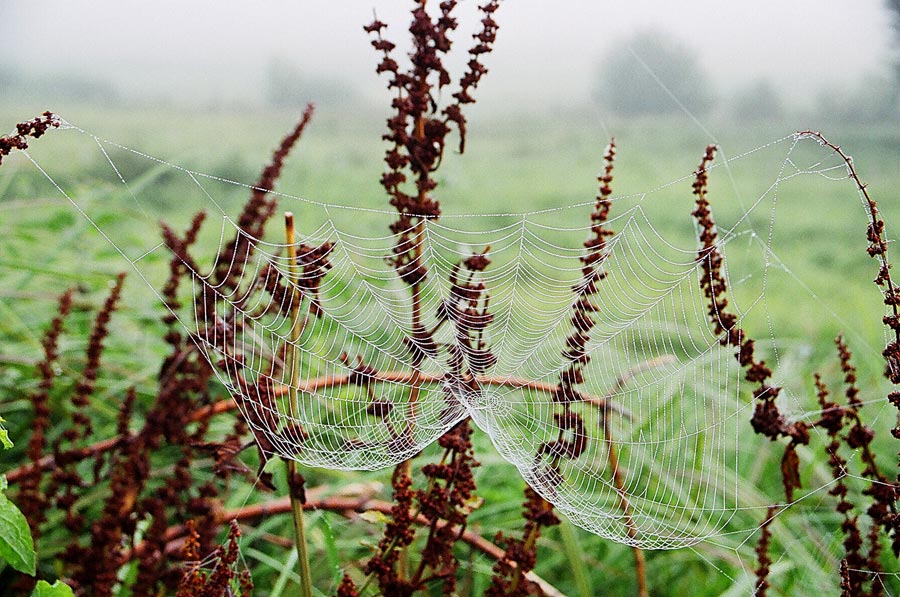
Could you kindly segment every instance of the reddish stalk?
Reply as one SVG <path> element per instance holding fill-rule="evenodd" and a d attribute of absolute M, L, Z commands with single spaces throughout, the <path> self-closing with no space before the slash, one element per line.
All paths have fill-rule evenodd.
<path fill-rule="evenodd" d="M 521 378 L 509 377 L 478 376 L 476 380 L 478 384 L 483 386 L 506 387 L 512 389 L 527 389 L 544 393 L 552 393 L 556 388 L 555 384 Z M 298 382 L 298 393 L 310 393 L 327 389 L 351 385 L 350 375 L 334 375 L 315 378 Z M 30 464 L 14 469 L 5 474 L 9 483 L 14 484 L 30 474 L 52 468 L 55 464 L 54 455 L 47 455 Z M 188 417 L 190 422 L 204 421 L 213 416 L 234 410 L 238 407 L 233 399 L 226 399 L 198 409 Z M 76 459 L 81 460 L 104 453 L 118 446 L 121 440 L 118 436 L 75 450 Z M 584 395 L 584 401 L 599 409 L 616 413 L 628 419 L 632 418 L 630 411 L 613 403 L 606 399 Z M 375 374 L 375 381 L 398 383 L 409 383 L 415 373 L 402 371 L 388 371 Z M 420 372 L 421 384 L 443 384 L 443 376 Z M 275 396 L 286 394 L 287 386 L 281 386 L 275 389 Z"/>
<path fill-rule="evenodd" d="M 867 232 L 867 239 L 870 243 L 867 251 L 870 256 L 879 260 L 880 268 L 874 283 L 883 289 L 884 303 L 890 310 L 890 314 L 883 317 L 883 324 L 893 331 L 893 340 L 886 345 L 882 354 L 886 362 L 885 377 L 895 385 L 900 384 L 900 293 L 890 274 L 891 266 L 888 257 L 888 242 L 883 238 L 885 223 L 881 217 L 876 203 L 868 193 L 867 186 L 861 179 L 854 165 L 852 157 L 845 153 L 841 147 L 830 142 L 819 132 L 806 130 L 796 133 L 801 137 L 808 137 L 829 148 L 844 162 L 849 176 L 865 200 L 868 208 L 870 222 Z M 888 396 L 888 400 L 900 411 L 900 392 L 893 391 Z M 891 431 L 894 437 L 900 439 L 900 423 Z M 895 551 L 900 553 L 900 543 L 895 543 Z"/>
<path fill-rule="evenodd" d="M 883 281 L 886 288 L 886 297 L 893 297 L 897 294 L 895 285 L 890 275 L 890 265 L 887 250 L 887 244 L 881 237 L 885 223 L 880 218 L 876 202 L 870 196 L 867 189 L 867 184 L 862 182 L 855 168 L 852 157 L 845 153 L 841 147 L 830 142 L 820 132 L 809 130 L 797 132 L 797 136 L 813 138 L 822 145 L 829 148 L 843 160 L 847 168 L 849 177 L 853 180 L 858 190 L 863 196 L 867 203 L 871 223 L 870 234 L 877 235 L 877 238 L 868 238 L 876 246 L 868 250 L 873 257 L 877 255 L 882 267 L 876 282 Z M 900 320 L 900 308 L 895 300 L 886 304 L 891 307 L 893 317 Z M 900 344 L 900 327 L 890 326 L 895 334 L 895 340 Z"/>
<path fill-rule="evenodd" d="M 620 498 L 620 506 L 628 529 L 627 533 L 629 537 L 633 539 L 637 538 L 639 531 L 634 522 L 630 504 L 625 488 L 625 482 L 619 464 L 616 446 L 609 423 L 608 416 L 602 418 L 604 435 L 608 445 L 608 464 L 612 474 L 615 488 Z M 645 370 L 665 365 L 674 361 L 674 357 L 667 355 L 657 358 L 648 360 L 640 363 L 618 377 L 613 386 L 602 400 L 606 404 L 611 404 L 616 395 L 639 373 Z M 640 547 L 633 546 L 632 550 L 635 561 L 635 571 L 638 588 L 638 596 L 645 597 L 649 595 L 646 576 L 646 560 L 644 552 Z"/>
<path fill-rule="evenodd" d="M 882 318 L 883 324 L 892 331 L 892 339 L 887 343 L 882 353 L 886 366 L 883 376 L 896 386 L 900 384 L 900 291 L 890 275 L 891 266 L 888 256 L 888 242 L 884 239 L 885 223 L 881 217 L 876 202 L 871 198 L 854 165 L 853 159 L 838 146 L 830 142 L 819 132 L 808 130 L 796 133 L 801 137 L 809 137 L 830 149 L 844 162 L 849 176 L 866 202 L 870 222 L 867 229 L 868 255 L 878 260 L 880 268 L 874 282 L 882 291 L 884 305 L 889 308 L 889 313 Z M 865 492 L 876 502 L 868 509 L 876 525 L 881 526 L 892 541 L 892 549 L 896 557 L 900 557 L 900 518 L 896 514 L 896 501 L 900 492 L 896 483 L 886 483 L 885 477 L 880 473 L 868 446 L 871 441 L 870 433 L 863 425 L 856 411 L 858 406 L 855 402 L 855 371 L 849 364 L 849 352 L 840 338 L 838 344 L 843 370 L 849 377 L 844 380 L 848 383 L 849 415 L 855 424 L 847 438 L 848 445 L 855 449 L 863 447 L 862 457 L 867 466 L 863 474 L 873 482 Z M 900 411 L 900 392 L 895 390 L 888 393 L 887 400 Z M 900 423 L 891 430 L 893 438 L 900 439 Z M 877 548 L 874 533 L 870 531 L 870 539 L 873 549 Z M 871 562 L 875 567 L 879 566 L 876 555 Z"/>
<path fill-rule="evenodd" d="M 757 597 L 766 597 L 769 586 L 768 577 L 771 570 L 770 567 L 772 563 L 769 551 L 771 536 L 770 524 L 774 520 L 777 510 L 777 506 L 770 506 L 767 511 L 766 518 L 761 527 L 761 534 L 755 550 L 757 555 L 758 563 L 754 593 Z"/>
<path fill-rule="evenodd" d="M 744 380 L 757 385 L 752 394 L 756 405 L 750 423 L 756 433 L 764 435 L 773 442 L 782 437 L 789 437 L 781 464 L 782 481 L 787 501 L 793 501 L 794 490 L 801 487 L 797 446 L 809 444 L 808 425 L 803 421 L 789 421 L 779 409 L 776 400 L 781 391 L 780 387 L 771 385 L 772 370 L 767 366 L 765 361 L 755 356 L 755 341 L 744 332 L 736 315 L 728 309 L 727 283 L 722 271 L 725 262 L 718 239 L 718 231 L 712 215 L 708 192 L 708 172 L 717 150 L 716 145 L 708 145 L 695 174 L 693 193 L 695 197 L 695 209 L 691 212 L 699 228 L 700 247 L 696 259 L 700 267 L 700 286 L 707 300 L 707 314 L 713 333 L 717 335 L 721 346 L 735 348 L 734 356 L 744 371 Z"/>
<path fill-rule="evenodd" d="M 608 463 L 612 473 L 615 487 L 620 499 L 620 505 L 626 524 L 628 537 L 635 540 L 638 535 L 638 530 L 633 520 L 630 503 L 626 492 L 624 479 L 619 466 L 616 445 L 606 417 L 604 417 L 604 434 L 608 444 Z M 637 580 L 639 597 L 649 597 L 646 578 L 646 562 L 644 552 L 640 547 L 631 546 L 635 561 L 635 571 Z"/>
<path fill-rule="evenodd" d="M 602 420 L 605 439 L 608 443 L 608 464 L 612 474 L 615 488 L 620 498 L 620 506 L 626 523 L 628 537 L 635 540 L 638 535 L 638 528 L 634 522 L 630 504 L 625 488 L 625 482 L 619 464 L 616 446 L 609 423 L 609 418 L 604 416 Z M 674 360 L 672 357 L 662 357 L 646 361 L 636 366 L 618 378 L 612 389 L 607 395 L 606 400 L 611 401 L 636 374 L 646 369 L 661 366 Z M 637 581 L 639 597 L 648 597 L 649 593 L 647 585 L 646 572 L 646 560 L 644 552 L 640 547 L 631 546 L 635 561 L 635 572 Z"/>

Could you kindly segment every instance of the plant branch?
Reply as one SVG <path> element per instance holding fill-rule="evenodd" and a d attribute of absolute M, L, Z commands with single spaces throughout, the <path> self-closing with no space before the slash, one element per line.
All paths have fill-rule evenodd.
<path fill-rule="evenodd" d="M 292 288 L 292 311 L 290 339 L 286 347 L 286 361 L 290 369 L 288 389 L 290 416 L 296 418 L 299 414 L 297 388 L 299 377 L 300 360 L 297 348 L 301 333 L 300 310 L 302 297 L 296 285 L 299 278 L 293 212 L 285 212 L 285 225 L 287 250 Z M 289 500 L 295 534 L 295 544 L 298 556 L 302 595 L 306 597 L 312 597 L 311 574 L 306 542 L 303 512 L 303 481 L 297 472 L 295 459 L 286 459 Z"/>
<path fill-rule="evenodd" d="M 556 388 L 555 384 L 522 378 L 501 376 L 478 376 L 475 381 L 482 386 L 504 387 L 512 389 L 526 389 L 544 393 L 552 393 Z M 296 387 L 299 393 L 311 393 L 325 389 L 350 385 L 350 375 L 334 375 L 320 377 L 298 382 Z M 55 459 L 53 455 L 47 455 L 36 461 L 9 471 L 6 475 L 8 483 L 12 485 L 28 475 L 55 467 Z M 235 410 L 237 406 L 233 399 L 226 399 L 198 409 L 189 416 L 189 422 L 207 421 L 212 416 Z M 613 412 L 630 420 L 634 418 L 629 410 L 610 401 L 609 396 L 601 398 L 582 394 L 584 402 L 607 412 Z M 112 450 L 120 444 L 121 438 L 114 437 L 77 449 L 77 459 L 83 459 Z M 387 371 L 375 374 L 372 380 L 393 383 L 408 383 L 413 377 L 413 372 L 395 371 Z M 439 384 L 444 382 L 442 375 L 420 372 L 420 377 L 423 384 Z M 646 362 L 643 367 L 655 362 L 660 365 L 671 361 L 671 357 L 666 356 Z M 617 381 L 616 387 L 627 382 L 637 371 L 633 368 L 630 373 Z M 287 394 L 287 386 L 279 386 L 274 389 L 275 396 Z"/>
<path fill-rule="evenodd" d="M 809 130 L 797 132 L 798 137 L 810 137 L 822 145 L 830 149 L 843 160 L 847 168 L 849 177 L 853 180 L 858 190 L 866 200 L 872 227 L 877 230 L 884 226 L 880 218 L 876 203 L 870 196 L 867 189 L 868 185 L 861 180 L 855 168 L 852 157 L 845 153 L 841 147 L 827 140 L 820 132 Z M 895 296 L 895 286 L 890 275 L 890 266 L 887 251 L 887 244 L 883 243 L 878 254 L 881 265 L 888 296 Z M 890 306 L 894 317 L 900 319 L 900 306 L 894 301 Z M 894 328 L 895 341 L 900 342 L 900 329 Z"/>
<path fill-rule="evenodd" d="M 625 482 L 619 464 L 616 446 L 610 425 L 607 417 L 603 417 L 603 429 L 609 452 L 608 463 L 612 473 L 616 490 L 620 497 L 620 504 L 626 524 L 628 536 L 633 539 L 637 538 L 638 530 L 633 519 L 630 503 L 625 488 Z M 619 377 L 605 398 L 605 402 L 611 401 L 635 375 L 644 370 L 661 366 L 671 362 L 675 359 L 669 354 L 658 358 L 645 361 L 635 366 Z M 635 571 L 637 579 L 639 597 L 645 597 L 649 596 L 646 577 L 646 561 L 644 552 L 640 547 L 632 546 L 635 563 Z"/>
<path fill-rule="evenodd" d="M 544 393 L 552 393 L 556 388 L 556 384 L 516 377 L 494 376 L 478 376 L 475 381 L 482 386 L 504 387 L 512 389 L 527 389 Z M 320 377 L 298 382 L 296 387 L 299 393 L 311 393 L 325 389 L 350 385 L 350 375 L 333 375 Z M 36 461 L 9 471 L 6 475 L 8 483 L 12 485 L 28 475 L 55 467 L 55 459 L 53 455 L 47 455 Z M 205 421 L 213 416 L 238 409 L 234 399 L 226 399 L 198 409 L 189 416 L 189 422 Z M 118 437 L 114 437 L 77 449 L 77 459 L 83 459 L 115 449 L 122 440 Z M 600 398 L 582 394 L 584 402 L 607 412 L 613 412 L 630 420 L 634 419 L 632 413 L 627 409 L 611 402 L 608 397 Z M 378 372 L 373 377 L 374 381 L 397 383 L 407 383 L 414 377 L 412 372 L 396 371 Z M 442 375 L 419 372 L 423 384 L 441 384 L 444 380 Z M 287 391 L 287 385 L 274 388 L 274 395 L 284 395 Z M 661 364 L 671 361 L 671 356 L 653 360 Z"/>

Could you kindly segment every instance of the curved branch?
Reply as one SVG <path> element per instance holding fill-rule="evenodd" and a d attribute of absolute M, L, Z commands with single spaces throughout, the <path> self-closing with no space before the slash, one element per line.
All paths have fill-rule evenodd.
<path fill-rule="evenodd" d="M 655 363 L 661 364 L 672 357 L 663 357 L 637 366 L 618 379 L 612 391 L 602 398 L 584 395 L 584 402 L 605 411 L 614 412 L 630 420 L 634 417 L 630 411 L 612 402 L 611 398 L 636 372 Z M 480 385 L 518 389 L 528 389 L 543 393 L 552 393 L 557 387 L 553 384 L 524 378 L 493 376 L 480 376 L 475 379 Z M 333 375 L 319 377 L 300 382 L 297 389 L 301 392 L 311 393 L 325 389 L 345 386 L 350 384 L 350 375 Z M 14 469 L 6 473 L 8 483 L 12 484 L 33 473 L 51 468 L 55 465 L 54 455 L 47 455 L 36 462 Z M 190 415 L 188 422 L 202 421 L 218 414 L 235 410 L 237 406 L 232 398 L 196 410 Z M 77 455 L 82 459 L 114 449 L 120 442 L 120 437 L 115 437 L 76 450 Z M 408 383 L 413 380 L 414 372 L 388 371 L 373 375 L 373 381 L 400 383 Z M 441 384 L 444 380 L 442 375 L 418 372 L 422 384 Z M 287 386 L 280 386 L 274 390 L 277 395 L 287 393 Z"/>
<path fill-rule="evenodd" d="M 9 484 L 13 484 L 32 474 L 49 469 L 55 466 L 55 458 L 52 454 L 43 457 L 36 461 L 22 466 L 5 473 Z M 67 451 L 67 454 L 71 454 L 75 460 L 83 460 L 116 448 L 122 442 L 122 436 L 115 437 L 103 440 L 82 448 L 77 448 Z"/>
<path fill-rule="evenodd" d="M 867 184 L 863 182 L 856 171 L 852 157 L 846 153 L 841 147 L 831 142 L 823 136 L 821 132 L 808 130 L 795 133 L 800 138 L 807 137 L 832 150 L 846 165 L 849 178 L 853 180 L 858 190 L 865 198 L 869 211 L 870 220 L 873 230 L 877 231 L 878 239 L 873 241 L 883 245 L 881 251 L 877 253 L 881 265 L 887 291 L 886 295 L 892 298 L 896 293 L 896 287 L 890 275 L 890 265 L 887 253 L 887 243 L 883 242 L 879 228 L 880 220 L 876 202 L 870 196 L 867 189 Z M 900 319 L 900 306 L 893 301 L 890 305 L 894 318 Z M 895 340 L 900 344 L 900 329 L 894 328 Z"/>
<path fill-rule="evenodd" d="M 478 376 L 474 379 L 479 385 L 533 390 L 537 392 L 550 394 L 557 388 L 555 384 L 524 378 L 499 376 Z M 437 385 L 445 382 L 443 375 L 423 372 L 408 371 L 387 371 L 373 374 L 370 379 L 374 382 L 410 383 L 417 377 L 422 384 Z M 299 382 L 298 391 L 309 393 L 351 384 L 350 375 L 334 375 L 319 377 Z M 584 395 L 584 401 L 598 408 L 616 413 L 630 420 L 634 417 L 629 410 L 610 402 L 609 394 L 602 398 Z M 225 400 L 198 410 L 192 416 L 191 421 L 202 420 L 209 416 L 233 410 L 237 407 L 233 400 Z M 642 363 L 617 381 L 616 388 L 627 380 L 637 371 L 643 369 L 646 365 Z M 287 393 L 287 386 L 279 386 L 274 390 L 275 396 Z M 660 361 L 672 357 L 661 357 Z"/>

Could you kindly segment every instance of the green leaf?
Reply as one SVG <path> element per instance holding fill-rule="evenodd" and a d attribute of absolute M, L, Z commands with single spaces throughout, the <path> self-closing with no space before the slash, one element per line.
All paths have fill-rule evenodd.
<path fill-rule="evenodd" d="M 43 580 L 39 580 L 31 596 L 32 597 L 72 597 L 73 595 L 72 589 L 67 585 L 58 580 L 52 585 Z"/>
<path fill-rule="evenodd" d="M 0 494 L 0 559 L 4 560 L 15 569 L 31 576 L 35 574 L 36 559 L 33 540 L 27 520 L 20 510 L 4 495 Z M 5 485 L 5 476 L 2 484 Z"/>
<path fill-rule="evenodd" d="M 368 510 L 360 514 L 359 513 L 359 518 L 368 522 L 375 524 L 381 524 L 389 522 L 390 519 L 383 513 L 375 510 Z"/>
<path fill-rule="evenodd" d="M 8 432 L 2 425 L 5 421 L 1 415 L 0 418 L 0 444 L 4 449 L 8 449 L 12 448 L 14 444 L 9 438 Z"/>

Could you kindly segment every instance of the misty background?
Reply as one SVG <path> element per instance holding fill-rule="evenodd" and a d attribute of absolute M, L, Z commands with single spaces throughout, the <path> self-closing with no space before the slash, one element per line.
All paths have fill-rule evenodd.
<path fill-rule="evenodd" d="M 542 111 L 592 107 L 600 119 L 689 112 L 698 118 L 721 116 L 753 119 L 794 117 L 879 122 L 898 114 L 897 39 L 894 26 L 900 19 L 885 0 L 862 0 L 852 3 L 814 1 L 731 3 L 697 0 L 669 3 L 646 0 L 621 3 L 580 0 L 509 0 L 500 7 L 498 43 L 486 62 L 491 72 L 478 91 L 479 109 L 487 112 Z M 404 49 L 409 3 L 393 0 L 297 1 L 277 0 L 255 5 L 232 0 L 59 2 L 50 0 L 3 0 L 0 4 L 0 31 L 5 47 L 0 56 L 0 104 L 36 103 L 64 114 L 70 104 L 166 106 L 209 109 L 298 108 L 311 99 L 323 107 L 384 105 L 384 82 L 373 71 L 378 59 L 361 27 L 372 20 L 373 11 L 390 26 L 386 35 Z M 461 66 L 479 15 L 474 2 L 463 2 L 459 12 L 455 65 Z"/>

